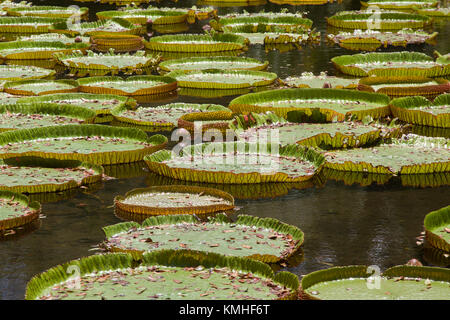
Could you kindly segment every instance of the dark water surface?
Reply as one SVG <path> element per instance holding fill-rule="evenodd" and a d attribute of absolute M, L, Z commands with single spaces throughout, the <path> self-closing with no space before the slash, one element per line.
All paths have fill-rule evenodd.
<path fill-rule="evenodd" d="M 431 263 L 424 258 L 424 249 L 416 244 L 416 238 L 423 229 L 423 219 L 426 214 L 449 204 L 450 187 L 426 188 L 403 187 L 399 180 L 394 179 L 383 185 L 372 184 L 368 186 L 352 185 L 348 186 L 341 182 L 329 181 L 320 186 L 303 189 L 284 189 L 279 185 L 276 197 L 253 200 L 237 200 L 236 204 L 242 207 L 239 213 L 263 217 L 272 217 L 301 228 L 305 234 L 303 262 L 286 269 L 300 276 L 307 273 L 332 266 L 355 264 L 377 265 L 383 270 L 394 265 L 406 263 L 410 258 L 416 258 L 426 265 Z M 125 193 L 131 189 L 160 183 L 158 179 L 141 170 L 142 166 L 137 166 L 137 171 L 132 178 L 107 181 L 95 191 L 75 194 L 65 200 L 43 204 L 43 218 L 39 228 L 27 234 L 11 236 L 5 241 L 0 241 L 0 299 L 23 299 L 27 282 L 36 274 L 58 264 L 95 253 L 91 248 L 105 239 L 101 228 L 122 221 L 114 215 L 112 206 L 114 196 Z M 326 31 L 325 17 L 345 9 L 360 9 L 359 0 L 317 6 L 281 6 L 269 3 L 263 6 L 219 8 L 219 14 L 247 11 L 276 11 L 284 7 L 294 11 L 309 11 L 308 17 L 314 21 L 314 27 L 323 34 L 321 43 L 313 46 L 304 45 L 301 49 L 287 52 L 271 51 L 265 53 L 264 46 L 253 46 L 244 55 L 270 61 L 269 71 L 277 73 L 281 79 L 308 71 L 317 74 L 323 70 L 335 75 L 330 59 L 336 55 L 356 53 L 329 44 L 325 41 Z M 424 52 L 431 55 L 435 49 L 444 54 L 450 51 L 450 23 L 445 20 L 435 22 L 434 30 L 439 32 L 436 46 L 427 45 L 408 47 L 407 50 Z M 63 1 L 34 1 L 34 4 L 89 6 L 91 19 L 95 19 L 95 12 L 115 8 L 109 5 Z M 172 101 L 216 103 L 226 105 L 233 97 L 206 99 L 179 96 Z M 180 1 L 176 3 L 168 1 L 161 2 L 161 6 L 191 7 L 196 1 Z M 191 26 L 189 32 L 200 32 L 201 25 Z"/>

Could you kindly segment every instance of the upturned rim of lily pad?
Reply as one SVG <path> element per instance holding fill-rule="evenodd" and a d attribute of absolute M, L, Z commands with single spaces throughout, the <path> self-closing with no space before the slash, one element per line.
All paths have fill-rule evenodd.
<path fill-rule="evenodd" d="M 450 241 L 446 241 L 442 236 L 438 234 L 433 230 L 440 227 L 450 225 L 450 206 L 447 206 L 429 213 L 425 216 L 424 223 L 425 228 L 426 240 L 434 247 L 446 252 L 450 253 Z"/>
<path fill-rule="evenodd" d="M 10 191 L 4 190 L 0 190 L 0 198 L 5 199 L 15 200 L 31 209 L 32 212 L 22 215 L 18 217 L 6 219 L 0 219 L 0 231 L 6 230 L 14 228 L 28 224 L 39 218 L 41 211 L 41 207 L 40 203 L 36 202 L 31 202 L 28 197 L 22 194 Z"/>

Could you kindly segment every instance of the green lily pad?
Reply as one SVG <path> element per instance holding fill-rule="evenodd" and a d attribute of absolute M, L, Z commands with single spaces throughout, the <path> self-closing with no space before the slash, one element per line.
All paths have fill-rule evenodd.
<path fill-rule="evenodd" d="M 381 9 L 411 9 L 416 7 L 421 8 L 436 7 L 440 2 L 436 0 L 369 0 L 367 1 L 361 1 L 361 5 L 364 7 L 375 6 Z"/>
<path fill-rule="evenodd" d="M 45 103 L 41 103 L 39 104 L 30 104 L 0 105 L 0 132 L 9 130 L 26 129 L 51 126 L 56 125 L 76 124 L 87 123 L 93 123 L 96 115 L 94 111 L 80 107 Z"/>
<path fill-rule="evenodd" d="M 289 77 L 281 81 L 283 84 L 289 87 L 300 88 L 325 88 L 348 89 L 353 89 L 357 87 L 359 79 L 351 78 L 353 79 L 332 76 L 328 76 L 325 72 L 321 72 L 320 74 L 316 76 L 312 73 L 304 72 L 301 76 L 297 77 Z"/>
<path fill-rule="evenodd" d="M 5 33 L 47 33 L 52 25 L 52 24 L 64 21 L 64 19 L 58 18 L 34 17 L 0 17 L 0 32 Z"/>
<path fill-rule="evenodd" d="M 347 267 L 338 267 L 317 271 L 304 276 L 302 280 L 302 293 L 306 299 L 341 300 L 427 300 L 449 300 L 449 294 L 450 270 L 442 268 L 426 267 L 400 266 L 393 267 L 387 270 L 382 274 L 369 277 L 373 271 L 370 272 L 368 267 L 362 266 L 349 266 Z"/>
<path fill-rule="evenodd" d="M 77 161 L 63 160 L 47 159 L 35 157 L 20 157 L 0 160 L 0 182 L 0 190 L 10 191 L 31 194 L 61 192 L 77 188 L 81 186 L 88 186 L 102 181 L 103 167 L 84 162 Z"/>
<path fill-rule="evenodd" d="M 171 129 L 177 126 L 179 117 L 189 113 L 202 112 L 210 113 L 208 112 L 226 111 L 230 112 L 230 110 L 220 105 L 210 104 L 171 103 L 173 104 L 164 105 L 153 108 L 140 107 L 135 110 L 130 110 L 124 106 L 115 108 L 112 112 L 115 119 L 122 122 L 143 126 L 156 127 L 167 127 Z"/>
<path fill-rule="evenodd" d="M 71 6 L 70 7 L 54 6 L 33 6 L 31 7 L 21 7 L 11 8 L 7 9 L 8 15 L 22 17 L 26 16 L 35 17 L 61 18 L 79 17 L 87 15 L 89 9 L 85 7 L 80 8 Z"/>
<path fill-rule="evenodd" d="M 428 213 L 425 218 L 424 223 L 426 234 L 426 239 L 432 246 L 444 251 L 450 253 L 450 206 L 448 206 L 432 212 Z"/>
<path fill-rule="evenodd" d="M 245 38 L 232 34 L 226 34 L 216 33 L 211 35 L 207 34 L 194 34 L 172 35 L 168 35 L 152 37 L 147 41 L 143 42 L 146 48 L 153 51 L 174 52 L 189 52 L 193 53 L 204 52 L 217 52 L 242 50 L 246 47 Z"/>
<path fill-rule="evenodd" d="M 410 123 L 435 127 L 450 128 L 450 94 L 444 94 L 439 96 L 432 102 L 423 97 L 410 97 L 400 98 L 392 100 L 390 105 L 393 115 L 403 121 Z"/>
<path fill-rule="evenodd" d="M 9 0 L 5 0 L 0 3 L 0 10 L 5 11 L 10 8 L 23 7 L 31 7 L 33 3 L 25 1 L 15 2 Z"/>
<path fill-rule="evenodd" d="M 449 17 L 450 15 L 450 8 L 440 7 L 442 8 L 427 8 L 415 9 L 418 14 L 434 17 Z"/>
<path fill-rule="evenodd" d="M 19 96 L 12 95 L 4 92 L 0 92 L 0 105 L 3 105 L 16 104 L 17 102 L 20 98 Z"/>
<path fill-rule="evenodd" d="M 235 89 L 259 86 L 266 86 L 274 83 L 278 77 L 275 73 L 271 73 L 262 71 L 234 70 L 227 70 L 212 69 L 208 70 L 186 72 L 182 71 L 174 71 L 167 74 L 168 77 L 176 78 L 179 87 L 197 88 L 206 89 Z"/>
<path fill-rule="evenodd" d="M 383 144 L 372 148 L 356 149 L 351 149 L 343 151 L 329 151 L 324 154 L 326 158 L 325 166 L 336 170 L 366 172 L 389 174 L 419 174 L 441 172 L 446 172 L 450 171 L 450 152 L 448 146 L 450 140 L 443 138 L 435 138 L 423 137 L 410 134 L 398 139 L 392 139 L 392 144 Z"/>
<path fill-rule="evenodd" d="M 21 80 L 39 79 L 52 77 L 56 72 L 52 70 L 37 67 L 29 66 L 4 65 L 0 65 L 0 80 L 14 81 Z"/>
<path fill-rule="evenodd" d="M 114 94 L 124 96 L 142 96 L 162 94 L 174 91 L 177 89 L 177 81 L 173 78 L 165 76 L 156 76 L 149 75 L 145 76 L 132 76 L 125 79 L 116 76 L 104 77 L 98 77 L 82 78 L 78 80 L 81 92 L 100 94 Z"/>
<path fill-rule="evenodd" d="M 0 191 L 0 230 L 10 229 L 27 224 L 39 218 L 39 215 L 41 211 L 41 207 L 39 203 L 35 202 L 30 202 L 28 198 L 24 195 L 8 191 Z"/>
<path fill-rule="evenodd" d="M 302 231 L 296 227 L 285 224 L 275 219 L 269 218 L 259 218 L 246 215 L 239 215 L 236 222 L 230 222 L 226 216 L 220 214 L 206 222 L 201 222 L 191 215 L 180 215 L 169 217 L 150 217 L 141 224 L 128 222 L 109 226 L 103 228 L 107 239 L 103 244 L 109 251 L 132 253 L 139 255 L 145 252 L 163 249 L 182 249 L 199 250 L 227 255 L 252 258 L 267 263 L 274 263 L 287 260 L 291 256 L 299 249 L 303 242 L 304 236 Z"/>
<path fill-rule="evenodd" d="M 422 77 L 442 77 L 450 75 L 450 62 L 446 61 L 435 60 L 424 53 L 403 51 L 404 52 L 390 52 L 386 53 L 382 52 L 339 56 L 331 59 L 336 68 L 342 72 L 349 75 L 363 77 L 375 75 L 389 77 L 409 76 Z"/>
<path fill-rule="evenodd" d="M 99 19 L 104 19 L 121 18 L 135 24 L 144 24 L 142 25 L 151 24 L 163 24 L 161 25 L 169 24 L 173 24 L 182 23 L 186 21 L 188 16 L 188 11 L 182 11 L 174 9 L 167 9 L 162 10 L 157 8 L 139 9 L 141 8 L 130 8 L 120 11 L 102 11 L 95 13 Z"/>
<path fill-rule="evenodd" d="M 145 28 L 139 25 L 132 24 L 130 22 L 120 18 L 115 18 L 108 20 L 103 20 L 92 22 L 86 22 L 78 24 L 71 24 L 69 25 L 66 21 L 58 23 L 53 24 L 49 30 L 49 32 L 53 32 L 65 34 L 75 35 L 90 36 L 102 34 L 123 34 L 140 35 L 145 33 Z"/>
<path fill-rule="evenodd" d="M 210 69 L 233 70 L 255 70 L 257 71 L 266 69 L 268 65 L 268 61 L 262 62 L 256 59 L 243 57 L 222 57 L 200 57 L 188 58 L 174 59 L 161 62 L 158 66 L 159 70 L 164 72 L 177 71 L 196 71 Z"/>
<path fill-rule="evenodd" d="M 3 90 L 7 93 L 18 95 L 24 95 L 28 96 L 35 95 L 43 95 L 55 93 L 61 93 L 74 92 L 78 91 L 78 82 L 74 80 L 43 80 L 40 79 L 36 80 L 29 80 L 13 81 L 6 83 Z"/>
<path fill-rule="evenodd" d="M 35 276 L 27 285 L 26 299 L 33 300 L 37 299 L 46 300 L 61 299 L 76 300 L 147 299 L 173 299 L 177 300 L 184 299 L 235 299 L 239 300 L 248 299 L 295 299 L 299 283 L 297 276 L 287 272 L 281 272 L 275 275 L 268 265 L 254 260 L 237 257 L 228 257 L 217 254 L 183 250 L 160 250 L 150 253 L 145 253 L 142 257 L 142 262 L 137 266 L 131 255 L 117 254 L 97 255 L 73 261 L 51 269 L 40 275 Z M 75 286 L 74 279 L 68 273 L 74 269 L 80 270 L 79 278 L 75 280 L 79 283 L 80 287 Z"/>
<path fill-rule="evenodd" d="M 0 158 L 8 158 L 18 156 L 35 156 L 47 158 L 87 161 L 96 164 L 114 164 L 141 161 L 145 155 L 164 148 L 167 142 L 167 138 L 161 135 L 154 135 L 150 138 L 143 131 L 130 128 L 118 128 L 92 124 L 90 125 L 69 125 L 9 131 L 0 134 Z"/>
<path fill-rule="evenodd" d="M 15 41 L 11 42 L 0 42 L 0 58 L 8 60 L 44 60 L 51 59 L 54 52 L 70 52 L 76 50 L 82 50 L 87 48 L 91 45 L 87 43 L 75 43 L 68 45 L 62 42 L 56 41 L 38 41 L 34 42 L 30 41 Z"/>
<path fill-rule="evenodd" d="M 327 116 L 327 122 L 335 119 L 342 121 L 351 116 L 355 116 L 359 121 L 369 115 L 374 119 L 389 115 L 390 111 L 388 106 L 389 100 L 388 96 L 381 94 L 369 93 L 352 90 L 340 89 L 329 89 L 302 88 L 298 89 L 281 89 L 247 94 L 236 98 L 230 102 L 229 107 L 233 112 L 240 113 L 256 112 L 260 113 L 264 112 L 271 111 L 280 116 L 286 118 L 289 111 L 301 111 L 311 114 L 313 109 L 319 108 L 319 111 Z"/>
<path fill-rule="evenodd" d="M 252 26 L 245 25 L 243 26 L 233 28 L 232 33 L 241 36 L 245 38 L 252 44 L 257 44 L 269 46 L 274 45 L 298 44 L 320 40 L 320 33 L 307 30 L 301 28 L 297 29 L 292 28 L 289 33 L 284 30 L 280 30 L 275 26 L 271 28 L 273 32 L 268 32 L 260 31 L 260 29 L 265 29 L 265 25 L 258 25 L 257 32 L 252 32 L 255 28 Z"/>
<path fill-rule="evenodd" d="M 297 182 L 309 180 L 322 168 L 323 157 L 315 151 L 307 147 L 292 145 L 278 148 L 278 145 L 235 142 L 226 143 L 206 143 L 185 147 L 180 155 L 164 150 L 143 158 L 151 171 L 166 176 L 181 180 L 214 183 L 239 184 L 271 182 Z"/>

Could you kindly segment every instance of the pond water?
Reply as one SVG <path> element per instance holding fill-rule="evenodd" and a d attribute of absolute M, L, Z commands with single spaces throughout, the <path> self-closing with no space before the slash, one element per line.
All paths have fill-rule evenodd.
<path fill-rule="evenodd" d="M 236 205 L 242 208 L 236 213 L 265 217 L 271 217 L 299 227 L 305 234 L 302 261 L 284 268 L 300 276 L 313 271 L 333 266 L 358 264 L 379 266 L 383 270 L 392 266 L 405 263 L 414 257 L 426 265 L 432 265 L 431 261 L 424 258 L 424 248 L 416 244 L 416 239 L 423 230 L 423 219 L 426 214 L 449 204 L 450 187 L 425 188 L 405 187 L 399 179 L 393 179 L 382 185 L 372 184 L 364 186 L 329 180 L 320 185 L 299 189 L 288 189 L 280 185 L 273 188 L 276 192 L 274 197 L 252 200 L 236 200 Z M 104 239 L 102 227 L 122 221 L 113 213 L 113 198 L 132 189 L 160 183 L 158 179 L 141 169 L 146 165 L 137 164 L 133 177 L 107 181 L 93 190 L 73 194 L 69 199 L 43 204 L 43 216 L 39 228 L 23 235 L 16 234 L 0 242 L 0 299 L 23 299 L 27 282 L 36 274 L 61 263 L 95 253 L 91 249 Z M 271 62 L 267 71 L 276 72 L 281 79 L 299 75 L 304 71 L 317 73 L 325 70 L 331 75 L 337 74 L 329 60 L 338 55 L 356 53 L 328 43 L 325 38 L 327 30 L 325 18 L 340 10 L 360 9 L 359 0 L 316 6 L 281 6 L 269 3 L 260 6 L 219 8 L 219 14 L 247 11 L 276 11 L 286 7 L 291 11 L 309 11 L 308 17 L 314 21 L 313 27 L 322 33 L 320 44 L 303 46 L 299 49 L 286 52 L 274 51 L 265 52 L 264 47 L 259 45 L 253 46 L 244 55 Z M 434 30 L 439 32 L 436 46 L 426 45 L 408 47 L 407 50 L 424 52 L 431 55 L 435 49 L 442 53 L 450 52 L 450 21 L 435 21 Z M 90 20 L 95 19 L 95 11 L 110 10 L 115 6 L 65 1 L 33 1 L 37 5 L 76 5 L 90 7 Z M 236 96 L 208 99 L 179 96 L 171 101 L 227 104 Z M 195 1 L 161 1 L 160 6 L 191 7 Z M 203 23 L 190 27 L 189 32 L 200 33 Z M 402 50 L 402 48 L 392 48 L 388 51 Z M 149 103 L 149 107 L 158 103 Z"/>

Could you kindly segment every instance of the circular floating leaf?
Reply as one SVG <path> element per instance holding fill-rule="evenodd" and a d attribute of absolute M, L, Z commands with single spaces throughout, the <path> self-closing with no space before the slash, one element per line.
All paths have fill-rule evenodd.
<path fill-rule="evenodd" d="M 101 52 L 108 52 L 112 48 L 117 52 L 124 52 L 135 51 L 140 50 L 144 48 L 143 42 L 143 38 L 141 36 L 133 35 L 129 35 L 99 34 L 91 37 L 92 47 Z"/>
<path fill-rule="evenodd" d="M 234 208 L 234 200 L 231 195 L 222 191 L 215 189 L 190 186 L 156 186 L 142 189 L 135 189 L 127 193 L 124 197 L 118 196 L 114 199 L 115 207 L 121 210 L 132 214 L 147 215 L 168 215 L 191 214 L 208 214 L 216 212 L 231 210 Z"/>
<path fill-rule="evenodd" d="M 147 49 L 155 51 L 174 52 L 190 52 L 194 53 L 201 52 L 213 52 L 232 51 L 243 50 L 246 46 L 244 37 L 232 34 L 226 34 L 216 33 L 211 35 L 199 34 L 169 35 L 151 37 L 149 41 L 145 41 L 144 44 Z"/>
<path fill-rule="evenodd" d="M 0 191 L 0 231 L 10 229 L 24 225 L 29 223 L 39 218 L 39 215 L 41 211 L 41 207 L 39 203 L 35 202 L 30 202 L 28 198 L 24 195 L 8 191 Z"/>
<path fill-rule="evenodd" d="M 104 245 L 109 251 L 130 253 L 138 256 L 145 252 L 161 249 L 180 249 L 199 250 L 233 256 L 246 257 L 268 263 L 275 263 L 286 260 L 299 250 L 304 238 L 303 232 L 295 226 L 288 225 L 271 218 L 259 218 L 246 215 L 239 215 L 236 222 L 232 222 L 224 215 L 218 215 L 206 222 L 201 222 L 191 215 L 176 215 L 178 216 L 153 217 L 146 220 L 140 225 L 136 223 L 122 223 L 102 228 L 107 239 Z"/>
<path fill-rule="evenodd" d="M 354 76 L 364 77 L 374 75 L 388 77 L 410 76 L 417 77 L 440 77 L 450 75 L 450 62 L 446 62 L 437 60 L 435 61 L 427 55 L 422 53 L 403 51 L 404 52 L 372 53 L 339 56 L 331 59 L 335 67 L 342 72 Z"/>
<path fill-rule="evenodd" d="M 37 104 L 30 104 L 0 105 L 0 132 L 4 131 L 22 129 L 26 129 L 42 127 L 58 125 L 89 123 L 93 123 L 96 116 L 95 112 L 81 107 L 44 103 L 39 103 Z"/>
<path fill-rule="evenodd" d="M 416 136 L 411 134 L 398 139 L 393 139 L 392 144 L 383 144 L 372 148 L 356 149 L 351 149 L 343 151 L 330 151 L 325 154 L 326 160 L 325 167 L 337 170 L 389 174 L 420 174 L 442 172 L 446 172 L 450 171 L 450 152 L 448 146 L 450 140 L 443 138 L 432 138 Z"/>
<path fill-rule="evenodd" d="M 243 57 L 222 57 L 200 57 L 188 58 L 174 59 L 161 62 L 158 66 L 159 70 L 164 72 L 177 71 L 196 71 L 210 69 L 233 70 L 253 70 L 257 71 L 266 69 L 268 65 L 268 61 L 262 62 L 256 59 Z"/>
<path fill-rule="evenodd" d="M 52 24 L 64 21 L 64 19 L 60 18 L 31 17 L 0 17 L 0 32 L 5 33 L 47 33 L 52 25 Z"/>
<path fill-rule="evenodd" d="M 168 77 L 176 78 L 179 87 L 195 88 L 202 89 L 237 89 L 250 87 L 263 86 L 273 84 L 277 78 L 277 74 L 261 71 L 233 70 L 222 70 L 217 69 L 213 70 L 193 71 L 189 72 L 179 71 L 174 71 L 167 74 Z"/>
<path fill-rule="evenodd" d="M 406 9 L 421 8 L 436 7 L 439 3 L 439 1 L 433 0 L 419 0 L 421 1 L 415 0 L 369 0 L 367 1 L 360 1 L 363 8 L 371 6 L 375 6 L 381 9 L 392 9 L 397 10 Z"/>
<path fill-rule="evenodd" d="M 78 82 L 74 80 L 32 80 L 12 81 L 5 84 L 4 88 L 4 92 L 16 95 L 32 96 L 43 95 L 57 93 L 63 93 L 74 92 L 78 91 Z"/>
<path fill-rule="evenodd" d="M 428 213 L 425 218 L 424 223 L 426 234 L 426 239 L 432 246 L 444 251 L 450 253 L 450 206 L 448 206 L 432 212 Z"/>
<path fill-rule="evenodd" d="M 306 30 L 302 27 L 291 27 L 288 33 L 285 28 L 277 26 L 271 26 L 271 32 L 264 31 L 267 29 L 267 25 L 258 25 L 255 27 L 252 25 L 243 25 L 241 26 L 235 27 L 230 31 L 234 34 L 244 37 L 252 44 L 257 44 L 266 45 L 266 49 L 271 46 L 291 44 L 297 45 L 309 41 L 316 41 L 320 40 L 320 33 L 309 30 Z"/>
<path fill-rule="evenodd" d="M 56 72 L 52 70 L 36 67 L 30 66 L 8 65 L 0 65 L 0 80 L 12 81 L 25 80 L 37 79 L 48 78 L 52 77 Z"/>
<path fill-rule="evenodd" d="M 133 9 L 126 9 L 122 11 L 102 11 L 95 13 L 100 20 L 105 19 L 121 18 L 130 22 L 134 24 L 139 24 L 146 25 L 147 23 L 160 25 L 182 23 L 186 22 L 188 15 L 188 11 L 180 11 L 176 9 L 166 9 L 162 10 L 157 8 L 141 9 L 140 8 L 136 9 L 132 8 Z"/>
<path fill-rule="evenodd" d="M 276 275 L 267 264 L 250 259 L 235 257 L 229 257 L 218 254 L 187 250 L 157 250 L 159 251 L 143 254 L 142 261 L 138 266 L 130 254 L 116 254 L 96 255 L 67 263 L 53 268 L 35 277 L 28 283 L 25 298 L 28 300 L 43 299 L 82 299 L 86 300 L 103 299 L 216 299 L 295 299 L 298 292 L 299 282 L 297 276 L 287 272 L 281 272 Z M 74 279 L 70 277 L 69 271 L 75 269 L 80 270 L 79 289 L 74 285 Z"/>
<path fill-rule="evenodd" d="M 432 104 L 428 99 L 421 97 L 412 97 L 400 98 L 392 100 L 390 105 L 393 115 L 403 121 L 410 123 L 435 127 L 450 128 L 450 94 L 445 94 L 437 97 Z"/>
<path fill-rule="evenodd" d="M 227 143 L 204 143 L 184 148 L 182 154 L 178 156 L 172 152 L 165 150 L 146 156 L 144 159 L 151 171 L 164 176 L 182 180 L 199 182 L 233 184 L 261 183 L 272 182 L 299 182 L 311 179 L 315 173 L 321 169 L 324 157 L 314 150 L 307 147 L 292 145 L 278 148 L 278 145 L 246 143 L 238 142 Z"/>
<path fill-rule="evenodd" d="M 86 22 L 78 24 L 68 24 L 66 21 L 58 23 L 53 24 L 50 29 L 50 32 L 63 33 L 61 34 L 80 35 L 86 36 L 103 35 L 140 35 L 146 33 L 146 28 L 139 25 L 132 24 L 130 22 L 120 18 L 115 18 L 108 20 L 102 20 L 94 22 Z"/>
<path fill-rule="evenodd" d="M 0 160 L 0 182 L 0 190 L 4 190 L 16 192 L 32 194 L 41 193 L 60 192 L 97 183 L 102 181 L 103 167 L 84 162 L 67 160 L 48 159 L 36 157 L 20 157 L 18 158 L 11 158 Z"/>
<path fill-rule="evenodd" d="M 35 42 L 21 41 L 15 41 L 9 42 L 0 43 L 0 58 L 8 60 L 36 60 L 51 59 L 54 52 L 71 52 L 75 50 L 82 50 L 88 48 L 90 45 L 86 43 L 76 43 L 68 45 L 61 42 L 57 42 L 55 41 L 51 42 L 39 41 Z"/>
<path fill-rule="evenodd" d="M 114 94 L 124 96 L 142 96 L 162 94 L 174 91 L 177 89 L 177 80 L 166 76 L 157 76 L 147 75 L 145 76 L 132 76 L 125 79 L 113 76 L 109 77 L 98 77 L 82 78 L 78 80 L 80 86 L 79 88 L 81 92 L 100 94 Z"/>
<path fill-rule="evenodd" d="M 321 73 L 320 75 L 316 76 L 312 73 L 305 72 L 299 77 L 289 77 L 281 81 L 283 85 L 290 87 L 299 88 L 325 88 L 348 89 L 353 89 L 357 87 L 359 79 L 352 78 L 352 79 L 329 76 L 325 73 Z"/>
<path fill-rule="evenodd" d="M 450 15 L 450 8 L 424 8 L 420 9 L 415 9 L 417 13 L 422 15 L 436 17 L 449 17 Z"/>
<path fill-rule="evenodd" d="M 217 129 L 222 133 L 226 133 L 226 130 L 229 129 L 229 121 L 232 120 L 233 116 L 232 112 L 228 109 L 205 113 L 206 112 L 195 112 L 183 115 L 178 119 L 177 126 L 185 129 L 194 134 L 198 130 L 204 132 L 217 133 Z"/>
<path fill-rule="evenodd" d="M 348 266 L 346 267 L 336 267 L 310 273 L 303 277 L 301 284 L 302 289 L 301 296 L 306 299 L 339 300 L 384 300 L 388 299 L 417 300 L 421 300 L 430 299 L 435 300 L 448 299 L 450 276 L 450 270 L 442 268 L 428 267 L 402 266 L 396 266 L 387 270 L 381 275 L 369 277 L 374 271 L 365 266 Z"/>
<path fill-rule="evenodd" d="M 17 96 L 2 92 L 0 92 L 0 105 L 5 105 L 16 104 L 17 102 L 20 98 L 21 97 Z"/>
<path fill-rule="evenodd" d="M 260 113 L 264 112 L 271 111 L 280 116 L 286 118 L 289 111 L 303 111 L 311 115 L 313 109 L 319 108 L 319 111 L 327 116 L 327 122 L 337 118 L 338 121 L 344 121 L 346 117 L 353 116 L 360 120 L 369 115 L 373 118 L 378 118 L 386 116 L 390 114 L 390 110 L 388 105 L 389 101 L 388 96 L 381 94 L 369 93 L 350 90 L 338 89 L 323 89 L 308 88 L 304 89 L 284 89 L 274 90 L 258 93 L 251 93 L 236 98 L 230 102 L 229 107 L 233 112 L 240 113 L 256 112 Z"/>
<path fill-rule="evenodd" d="M 19 156 L 37 156 L 45 158 L 53 158 L 65 160 L 75 160 L 86 161 L 97 164 L 109 164 L 128 163 L 142 160 L 144 156 L 161 149 L 167 144 L 167 138 L 161 135 L 155 135 L 148 137 L 146 133 L 138 129 L 126 128 L 120 128 L 98 125 L 65 125 L 31 129 L 24 129 L 5 132 L 0 135 L 0 158 L 7 158 Z"/>
<path fill-rule="evenodd" d="M 88 14 L 89 9 L 85 7 L 80 8 L 72 6 L 67 7 L 57 6 L 34 6 L 30 7 L 19 7 L 6 9 L 9 16 L 16 16 L 21 17 L 25 16 L 36 17 L 59 18 L 67 18 L 80 17 L 84 16 Z"/>

